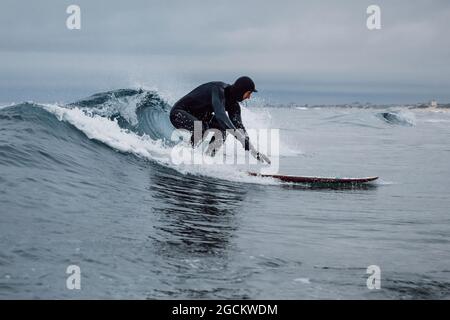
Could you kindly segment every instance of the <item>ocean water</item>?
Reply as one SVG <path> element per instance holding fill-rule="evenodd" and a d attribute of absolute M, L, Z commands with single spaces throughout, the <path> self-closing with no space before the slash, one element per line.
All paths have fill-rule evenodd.
<path fill-rule="evenodd" d="M 175 299 L 179 298 L 292 299 L 450 299 L 450 139 L 450 112 L 390 107 L 362 108 L 272 108 L 253 102 L 243 109 L 244 124 L 249 128 L 280 128 L 280 173 L 301 175 L 353 177 L 377 175 L 381 178 L 374 184 L 349 188 L 286 184 L 263 178 L 250 177 L 234 166 L 177 166 L 169 161 L 172 147 L 168 140 L 173 129 L 168 120 L 169 105 L 157 92 L 140 90 L 119 90 L 98 94 L 68 105 L 24 103 L 0 107 L 0 298 L 98 298 Z M 78 265 L 81 271 L 81 290 L 69 290 L 66 285 L 68 265 Z M 380 290 L 368 290 L 366 269 L 373 264 L 380 268 Z"/>

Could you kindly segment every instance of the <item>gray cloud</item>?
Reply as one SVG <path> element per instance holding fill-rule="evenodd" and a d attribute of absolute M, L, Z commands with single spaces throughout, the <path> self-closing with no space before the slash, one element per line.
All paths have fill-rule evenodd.
<path fill-rule="evenodd" d="M 431 99 L 450 100 L 450 41 L 447 33 L 450 29 L 450 3 L 446 1 L 367 1 L 363 0 L 341 1 L 196 1 L 39 1 L 33 2 L 3 0 L 0 15 L 0 101 L 50 97 L 56 90 L 59 94 L 55 99 L 69 99 L 78 94 L 139 84 L 153 85 L 177 95 L 202 81 L 223 79 L 229 81 L 242 74 L 249 74 L 255 78 L 262 92 L 287 92 L 299 102 L 305 102 L 338 99 L 365 98 L 375 100 L 412 102 L 416 99 Z M 66 7 L 73 3 L 80 5 L 82 12 L 82 31 L 70 31 L 65 28 Z M 380 5 L 382 12 L 382 30 L 370 31 L 365 27 L 367 6 L 374 3 Z"/>

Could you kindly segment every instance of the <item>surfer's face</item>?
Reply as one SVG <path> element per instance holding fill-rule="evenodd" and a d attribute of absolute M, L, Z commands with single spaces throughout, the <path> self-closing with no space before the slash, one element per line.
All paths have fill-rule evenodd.
<path fill-rule="evenodd" d="M 243 96 L 243 100 L 250 99 L 251 97 L 252 92 L 250 91 L 246 91 L 248 92 L 245 92 Z"/>

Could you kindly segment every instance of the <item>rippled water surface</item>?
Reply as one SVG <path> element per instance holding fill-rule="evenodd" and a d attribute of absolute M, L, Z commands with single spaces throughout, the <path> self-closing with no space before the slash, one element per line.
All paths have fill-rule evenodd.
<path fill-rule="evenodd" d="M 205 167 L 193 170 L 177 168 L 166 161 L 170 148 L 159 141 L 169 136 L 172 129 L 167 119 L 168 106 L 155 95 L 144 92 L 117 91 L 114 99 L 104 93 L 70 106 L 21 104 L 0 108 L 0 298 L 252 298 L 299 299 L 446 298 L 450 298 L 450 200 L 450 113 L 442 111 L 370 108 L 366 109 L 322 108 L 317 109 L 248 107 L 242 112 L 246 126 L 280 128 L 281 146 L 280 172 L 288 174 L 330 176 L 381 176 L 377 184 L 354 188 L 325 188 L 267 182 L 260 178 L 243 177 L 237 170 Z M 66 285 L 66 267 L 73 264 L 81 267 L 81 290 L 67 290 Z M 381 290 L 368 290 L 366 269 L 371 264 L 381 268 Z"/>

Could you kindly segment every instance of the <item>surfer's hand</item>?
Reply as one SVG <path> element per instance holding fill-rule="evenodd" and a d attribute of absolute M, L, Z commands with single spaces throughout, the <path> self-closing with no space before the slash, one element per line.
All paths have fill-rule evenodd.
<path fill-rule="evenodd" d="M 266 162 L 267 164 L 271 164 L 271 162 L 269 158 L 265 155 L 261 153 L 254 149 L 249 150 L 251 151 L 252 156 L 254 156 L 258 161 L 262 162 Z"/>
<path fill-rule="evenodd" d="M 270 159 L 265 155 L 259 152 L 257 152 L 257 159 L 260 161 L 262 161 L 270 165 L 271 163 Z"/>

